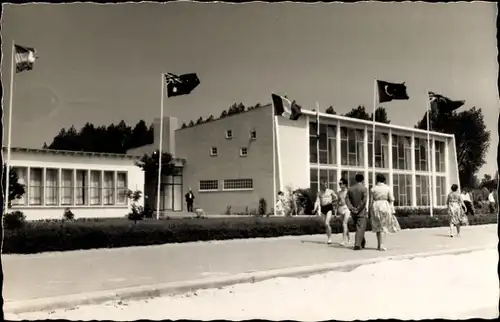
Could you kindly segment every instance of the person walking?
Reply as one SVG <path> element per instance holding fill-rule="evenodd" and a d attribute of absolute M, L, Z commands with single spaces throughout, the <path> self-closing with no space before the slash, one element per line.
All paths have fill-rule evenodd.
<path fill-rule="evenodd" d="M 496 208 L 496 202 L 494 194 L 494 189 L 491 189 L 489 194 L 488 197 L 488 201 L 490 213 L 494 213 Z"/>
<path fill-rule="evenodd" d="M 386 233 L 395 233 L 401 230 L 399 223 L 394 214 L 394 196 L 391 188 L 385 184 L 386 180 L 384 175 L 378 174 L 376 176 L 376 185 L 371 190 L 371 203 L 370 208 L 371 214 L 370 218 L 371 220 L 372 232 L 375 232 L 377 237 L 377 250 L 384 251 L 388 250 L 384 246 L 384 238 Z"/>
<path fill-rule="evenodd" d="M 447 200 L 448 213 L 450 222 L 449 221 L 450 233 L 450 237 L 454 237 L 453 234 L 453 226 L 455 226 L 457 231 L 457 236 L 460 236 L 460 226 L 469 224 L 465 212 L 466 207 L 460 193 L 458 193 L 458 187 L 455 183 L 451 187 L 451 191 L 448 195 Z"/>
<path fill-rule="evenodd" d="M 354 250 L 359 250 L 365 248 L 366 244 L 365 233 L 367 222 L 367 215 L 366 208 L 368 200 L 368 193 L 367 189 L 364 184 L 364 176 L 361 174 L 356 174 L 355 179 L 356 183 L 348 189 L 346 199 L 346 204 L 348 208 L 351 213 L 351 217 L 356 225 L 355 241 Z"/>
<path fill-rule="evenodd" d="M 276 208 L 276 216 L 285 216 L 285 200 L 284 193 L 281 191 L 279 191 L 277 195 Z"/>
<path fill-rule="evenodd" d="M 339 185 L 340 189 L 338 192 L 338 207 L 337 214 L 339 215 L 342 222 L 343 232 L 342 240 L 341 245 L 344 246 L 350 244 L 350 235 L 348 226 L 348 222 L 351 217 L 350 211 L 346 204 L 346 202 L 348 183 L 345 178 L 340 178 Z"/>
<path fill-rule="evenodd" d="M 317 213 L 317 215 L 322 217 L 325 225 L 327 237 L 327 244 L 331 244 L 332 230 L 331 225 L 330 225 L 334 210 L 336 209 L 336 205 L 338 198 L 334 191 L 327 187 L 327 182 L 321 182 L 319 191 L 318 191 L 313 213 Z"/>
<path fill-rule="evenodd" d="M 475 214 L 475 212 L 471 196 L 468 188 L 464 188 L 461 195 L 462 199 L 463 200 L 466 207 L 466 214 L 476 215 Z"/>
<path fill-rule="evenodd" d="M 193 212 L 193 206 L 195 197 L 192 191 L 191 187 L 190 187 L 188 192 L 185 196 L 185 198 L 187 206 L 187 211 L 189 212 Z"/>

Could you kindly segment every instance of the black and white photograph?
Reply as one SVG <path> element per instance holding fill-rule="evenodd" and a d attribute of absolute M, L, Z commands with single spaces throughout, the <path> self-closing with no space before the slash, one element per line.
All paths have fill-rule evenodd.
<path fill-rule="evenodd" d="M 3 3 L 1 16 L 2 156 L 1 188 L 2 212 L 1 260 L 3 320 L 192 320 L 294 320 L 298 321 L 396 319 L 400 320 L 498 318 L 500 298 L 498 236 L 498 160 L 500 113 L 497 26 L 498 5 L 494 2 L 250 2 L 244 3 L 174 1 L 113 3 L 74 2 L 58 3 L 27 2 Z"/>

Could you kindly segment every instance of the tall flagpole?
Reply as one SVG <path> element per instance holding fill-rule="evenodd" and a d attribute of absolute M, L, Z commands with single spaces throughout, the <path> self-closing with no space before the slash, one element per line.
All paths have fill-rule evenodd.
<path fill-rule="evenodd" d="M 429 98 L 429 92 L 427 92 L 427 121 L 427 154 L 428 174 L 429 172 L 428 179 L 429 200 L 430 208 L 430 216 L 433 217 L 433 203 L 432 182 L 431 159 L 431 150 L 430 152 L 431 147 L 430 140 L 430 118 L 431 104 Z"/>
<path fill-rule="evenodd" d="M 320 103 L 316 102 L 316 117 L 317 129 L 316 133 L 317 137 L 316 142 L 316 150 L 317 164 L 317 168 L 318 188 L 318 192 L 320 189 L 321 182 L 320 177 L 320 163 L 319 150 L 320 130 L 320 125 L 319 108 L 319 104 Z"/>
<path fill-rule="evenodd" d="M 9 111 L 8 124 L 9 124 L 7 136 L 7 150 L 6 173 L 6 184 L 5 189 L 4 210 L 4 215 L 8 209 L 9 197 L 10 171 L 11 149 L 11 143 L 12 121 L 13 102 L 14 88 L 14 84 L 15 62 L 15 43 L 13 39 L 12 43 L 11 54 L 11 67 L 10 84 L 9 107 Z M 3 246 L 3 238 L 2 240 L 2 248 Z"/>
<path fill-rule="evenodd" d="M 376 122 L 375 124 L 376 117 L 375 119 L 376 109 L 379 101 L 378 96 L 377 79 L 375 79 L 374 82 L 374 87 L 373 108 L 373 112 L 372 119 L 373 117 L 372 132 L 372 187 L 376 186 L 375 185 L 375 148 L 376 138 L 375 130 Z"/>
<path fill-rule="evenodd" d="M 276 195 L 277 194 L 276 187 L 276 120 L 274 102 L 272 105 L 272 111 L 271 115 L 272 115 L 273 145 L 273 205 L 274 213 L 272 214 L 276 215 L 276 202 L 277 204 Z"/>
<path fill-rule="evenodd" d="M 159 214 L 160 214 L 161 183 L 162 163 L 162 156 L 163 134 L 163 120 L 164 116 L 163 112 L 164 108 L 164 97 L 165 79 L 165 75 L 162 71 L 161 76 L 161 100 L 160 123 L 160 133 L 159 152 L 158 150 L 159 156 L 158 176 L 157 191 L 157 204 L 156 219 L 160 218 Z"/>

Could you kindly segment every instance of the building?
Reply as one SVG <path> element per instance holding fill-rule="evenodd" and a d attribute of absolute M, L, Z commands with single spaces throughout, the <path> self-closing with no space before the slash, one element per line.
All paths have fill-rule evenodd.
<path fill-rule="evenodd" d="M 257 209 L 259 199 L 264 198 L 271 209 L 274 197 L 273 182 L 273 117 L 271 104 L 180 130 L 176 117 L 164 117 L 163 151 L 171 153 L 175 158 L 184 160 L 181 178 L 168 178 L 168 184 L 177 183 L 177 192 L 162 192 L 162 210 L 184 210 L 183 196 L 191 186 L 195 196 L 195 207 L 201 207 L 208 213 L 224 213 L 229 205 L 234 213 Z M 327 180 L 331 188 L 336 189 L 338 180 L 343 176 L 352 184 L 356 173 L 363 173 L 370 186 L 372 178 L 372 122 L 335 115 L 320 113 L 319 166 L 316 151 L 316 112 L 303 109 L 303 116 L 295 122 L 279 116 L 276 131 L 276 190 L 283 190 L 309 187 L 316 190 L 320 180 Z M 427 159 L 427 131 L 389 124 L 376 123 L 375 158 L 376 172 L 386 175 L 389 184 L 393 187 L 397 206 L 429 206 L 429 175 Z M 454 183 L 459 184 L 454 135 L 431 132 L 431 183 L 434 206 L 444 206 L 449 187 Z M 153 144 L 128 151 L 127 154 L 140 155 L 159 149 L 159 122 L 158 118 L 154 122 L 155 140 Z"/>
<path fill-rule="evenodd" d="M 97 153 L 21 148 L 11 148 L 11 165 L 16 171 L 19 178 L 18 182 L 25 185 L 25 193 L 21 199 L 12 200 L 12 208 L 23 212 L 28 220 L 47 219 L 61 219 L 65 208 L 70 208 L 76 218 L 125 217 L 130 211 L 131 203 L 126 195 L 127 189 L 143 191 L 144 183 L 144 172 L 135 164 L 136 158 L 132 156 L 115 154 Z M 143 204 L 144 198 L 138 201 L 139 206 Z M 4 147 L 4 158 L 6 158 L 6 151 Z"/>

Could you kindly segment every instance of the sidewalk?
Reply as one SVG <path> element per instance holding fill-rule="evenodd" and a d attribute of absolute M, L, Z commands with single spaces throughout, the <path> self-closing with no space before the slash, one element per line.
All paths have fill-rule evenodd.
<path fill-rule="evenodd" d="M 116 289 L 172 282 L 190 281 L 210 277 L 222 277 L 234 274 L 349 261 L 433 251 L 457 249 L 471 247 L 495 248 L 498 244 L 497 225 L 464 227 L 461 238 L 448 238 L 448 228 L 441 228 L 406 230 L 394 235 L 388 236 L 387 242 L 388 252 L 380 252 L 375 249 L 376 241 L 374 233 L 367 233 L 367 250 L 357 251 L 334 244 L 327 247 L 324 235 L 284 237 L 267 239 L 257 239 L 171 244 L 155 246 L 107 249 L 26 255 L 3 255 L 4 283 L 4 297 L 7 307 L 10 302 Z M 339 241 L 341 236 L 336 234 L 333 241 Z"/>

